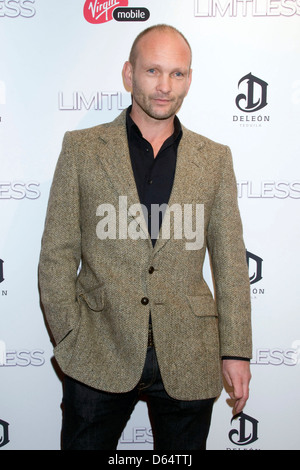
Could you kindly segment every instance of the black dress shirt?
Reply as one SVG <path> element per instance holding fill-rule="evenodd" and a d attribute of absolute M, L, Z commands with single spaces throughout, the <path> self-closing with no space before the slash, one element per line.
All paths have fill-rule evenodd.
<path fill-rule="evenodd" d="M 152 146 L 142 135 L 140 131 L 130 116 L 130 107 L 127 112 L 127 131 L 129 148 L 132 166 L 140 202 L 146 209 L 146 219 L 148 223 L 148 228 L 151 239 L 154 246 L 162 220 L 163 215 L 163 211 L 159 212 L 158 226 L 151 224 L 151 205 L 154 204 L 158 206 L 168 203 L 172 189 L 175 174 L 178 145 L 182 136 L 182 132 L 180 122 L 176 115 L 174 122 L 174 132 L 163 144 L 156 157 L 154 158 Z"/>

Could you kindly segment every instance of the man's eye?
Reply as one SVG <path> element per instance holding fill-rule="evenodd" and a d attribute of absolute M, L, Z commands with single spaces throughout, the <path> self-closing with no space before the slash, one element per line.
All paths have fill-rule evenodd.
<path fill-rule="evenodd" d="M 183 77 L 183 73 L 179 72 L 175 72 L 174 75 L 176 78 L 180 78 Z"/>
<path fill-rule="evenodd" d="M 152 74 L 155 73 L 155 69 L 149 69 L 148 72 Z"/>

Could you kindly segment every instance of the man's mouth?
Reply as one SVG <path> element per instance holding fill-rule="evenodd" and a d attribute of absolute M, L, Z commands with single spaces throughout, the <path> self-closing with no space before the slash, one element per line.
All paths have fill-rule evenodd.
<path fill-rule="evenodd" d="M 158 103 L 161 104 L 167 104 L 171 102 L 172 100 L 167 98 L 155 97 L 154 96 L 153 100 Z"/>

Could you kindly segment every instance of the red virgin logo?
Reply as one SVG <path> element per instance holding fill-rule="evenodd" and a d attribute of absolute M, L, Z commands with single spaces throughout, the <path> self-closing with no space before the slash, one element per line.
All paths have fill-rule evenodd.
<path fill-rule="evenodd" d="M 120 7 L 128 7 L 128 0 L 111 0 L 107 1 L 99 0 L 86 0 L 84 7 L 84 16 L 86 20 L 90 23 L 95 24 L 99 24 L 107 22 L 113 20 L 113 12 L 115 8 Z"/>

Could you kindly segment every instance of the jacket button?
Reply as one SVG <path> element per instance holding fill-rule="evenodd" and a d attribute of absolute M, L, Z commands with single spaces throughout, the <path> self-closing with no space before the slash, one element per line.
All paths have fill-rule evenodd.
<path fill-rule="evenodd" d="M 141 302 L 143 305 L 147 305 L 149 303 L 149 299 L 147 297 L 143 297 L 141 300 Z"/>
<path fill-rule="evenodd" d="M 154 271 L 155 270 L 153 266 L 149 267 L 148 273 L 149 272 L 151 275 Z"/>

